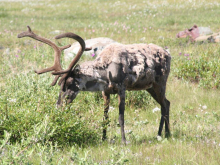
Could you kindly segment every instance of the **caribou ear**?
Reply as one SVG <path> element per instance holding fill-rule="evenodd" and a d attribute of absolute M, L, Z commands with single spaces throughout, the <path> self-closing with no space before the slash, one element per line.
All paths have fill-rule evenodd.
<path fill-rule="evenodd" d="M 78 75 L 80 71 L 80 65 L 76 65 L 73 70 L 74 74 L 74 75 Z"/>

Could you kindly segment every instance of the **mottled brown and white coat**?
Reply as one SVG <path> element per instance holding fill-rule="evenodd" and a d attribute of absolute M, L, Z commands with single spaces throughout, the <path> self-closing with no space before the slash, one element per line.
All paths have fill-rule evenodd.
<path fill-rule="evenodd" d="M 165 121 L 165 135 L 170 136 L 169 119 L 169 112 L 170 102 L 165 98 L 166 84 L 170 69 L 171 57 L 168 51 L 154 44 L 136 44 L 126 45 L 115 43 L 108 45 L 97 57 L 94 61 L 88 61 L 76 66 L 76 64 L 84 50 L 89 50 L 89 48 L 85 48 L 85 43 L 80 37 L 72 33 L 65 33 L 56 37 L 56 39 L 67 37 L 75 39 L 81 44 L 81 48 L 67 70 L 62 70 L 51 72 L 55 75 L 62 76 L 59 82 L 61 86 L 60 94 L 57 103 L 58 107 L 62 104 L 62 100 L 66 99 L 68 104 L 72 102 L 80 91 L 102 91 L 103 97 L 105 101 L 104 116 L 104 120 L 108 120 L 108 113 L 110 101 L 110 94 L 118 94 L 119 106 L 119 123 L 121 128 L 122 142 L 126 143 L 124 128 L 125 95 L 125 90 L 147 90 L 151 95 L 161 106 L 161 117 L 158 135 L 161 136 L 163 126 Z M 103 126 L 103 139 L 106 139 L 106 126 Z M 20 35 L 19 35 L 19 37 L 25 37 Z"/>

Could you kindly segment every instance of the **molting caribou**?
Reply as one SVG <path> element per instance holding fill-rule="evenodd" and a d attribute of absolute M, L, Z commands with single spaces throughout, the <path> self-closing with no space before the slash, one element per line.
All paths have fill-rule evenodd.
<path fill-rule="evenodd" d="M 62 100 L 66 99 L 67 103 L 71 103 L 80 91 L 101 91 L 105 102 L 104 115 L 104 120 L 108 120 L 108 114 L 110 99 L 110 94 L 118 94 L 119 106 L 119 122 L 121 129 L 122 142 L 126 143 L 124 128 L 125 93 L 126 90 L 147 90 L 151 95 L 161 106 L 161 116 L 158 134 L 160 137 L 161 135 L 164 123 L 165 121 L 165 135 L 170 136 L 169 119 L 169 112 L 170 102 L 165 98 L 166 84 L 170 70 L 171 56 L 165 49 L 153 44 L 138 44 L 126 45 L 115 43 L 108 45 L 97 57 L 94 61 L 88 61 L 76 66 L 76 64 L 84 51 L 92 49 L 90 48 L 86 48 L 84 40 L 79 36 L 73 33 L 65 33 L 54 37 L 57 39 L 65 38 L 66 37 L 75 39 L 80 43 L 81 48 L 66 70 L 62 70 L 60 62 L 61 51 L 69 47 L 70 45 L 59 47 L 47 39 L 36 35 L 31 30 L 28 25 L 28 31 L 19 34 L 17 38 L 28 37 L 38 40 L 51 46 L 55 50 L 54 65 L 52 67 L 35 72 L 39 74 L 51 71 L 53 75 L 57 75 L 51 85 L 55 85 L 60 77 L 61 77 L 58 83 L 61 87 L 59 98 L 57 102 L 58 106 L 62 104 Z M 103 129 L 103 139 L 106 139 L 106 126 Z"/>

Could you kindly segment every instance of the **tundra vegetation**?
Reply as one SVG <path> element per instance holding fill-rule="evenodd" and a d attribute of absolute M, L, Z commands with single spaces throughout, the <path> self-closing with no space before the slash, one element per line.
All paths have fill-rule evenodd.
<path fill-rule="evenodd" d="M 133 0 L 119 1 L 87 0 L 82 2 L 66 0 L 61 2 L 57 0 L 43 1 L 39 0 L 35 1 L 0 1 L 0 120 L 0 164 L 7 164 L 214 164 L 218 164 L 220 160 L 219 154 L 220 146 L 220 106 L 219 102 L 220 94 L 220 48 L 219 43 L 188 43 L 188 39 L 177 39 L 175 34 L 195 24 L 199 26 L 210 27 L 213 32 L 219 32 L 220 3 L 216 0 L 204 1 L 175 1 L 171 0 L 161 1 L 145 1 Z M 108 37 L 118 42 L 126 44 L 139 43 L 152 43 L 169 49 L 172 57 L 170 73 L 167 84 L 166 98 L 171 102 L 170 113 L 170 120 L 171 138 L 166 139 L 163 132 L 162 139 L 156 139 L 160 116 L 159 106 L 146 91 L 126 92 L 125 129 L 128 145 L 121 145 L 121 136 L 118 121 L 118 104 L 117 95 L 111 98 L 111 103 L 109 112 L 108 135 L 108 141 L 102 141 L 103 111 L 104 102 L 100 93 L 81 92 L 71 104 L 59 108 L 55 107 L 59 92 L 59 86 L 49 86 L 54 77 L 48 73 L 41 75 L 34 74 L 34 69 L 49 67 L 53 58 L 53 51 L 51 47 L 30 39 L 17 39 L 17 34 L 21 33 L 29 24 L 36 33 L 50 39 L 61 47 L 70 44 L 74 40 L 66 38 L 56 42 L 54 38 L 58 34 L 65 32 L 73 32 L 85 39 L 100 37 Z M 80 63 L 96 58 L 82 56 Z M 63 60 L 61 65 L 66 68 L 70 63 Z"/>

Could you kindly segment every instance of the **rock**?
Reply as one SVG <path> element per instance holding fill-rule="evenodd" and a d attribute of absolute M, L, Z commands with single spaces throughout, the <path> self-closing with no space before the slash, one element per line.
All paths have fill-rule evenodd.
<path fill-rule="evenodd" d="M 183 30 L 185 31 L 179 31 L 181 32 L 177 33 L 176 37 L 179 38 L 184 38 L 189 37 L 191 41 L 193 41 L 198 37 L 200 36 L 199 31 L 199 27 L 196 25 L 195 25 L 189 29 Z"/>
<path fill-rule="evenodd" d="M 159 36 L 158 39 L 163 40 L 164 40 L 164 37 L 163 36 Z"/>
<path fill-rule="evenodd" d="M 141 40 L 139 41 L 143 42 L 147 39 L 144 37 L 143 37 L 139 39 Z"/>
<path fill-rule="evenodd" d="M 10 48 L 6 48 L 6 50 L 2 53 L 5 55 L 9 55 L 10 53 Z"/>
<path fill-rule="evenodd" d="M 198 42 L 207 41 L 210 36 L 200 36 L 196 38 L 195 41 Z"/>
<path fill-rule="evenodd" d="M 208 27 L 199 27 L 196 25 L 195 24 L 192 28 L 184 30 L 185 31 L 179 31 L 181 32 L 177 33 L 176 37 L 179 38 L 184 38 L 189 37 L 189 41 L 194 42 L 219 42 L 219 37 L 217 36 L 220 36 L 220 33 L 215 33 L 213 34 L 212 30 Z"/>
<path fill-rule="evenodd" d="M 85 40 L 86 46 L 87 47 L 91 47 L 93 48 L 89 51 L 85 51 L 84 54 L 85 55 L 89 55 L 93 56 L 97 55 L 108 45 L 112 43 L 117 43 L 117 42 L 109 38 L 101 37 L 97 38 L 95 38 L 87 40 Z M 65 57 L 64 55 L 65 60 L 67 60 L 74 59 L 72 58 L 76 55 L 80 48 L 80 46 L 78 42 L 74 42 L 76 43 L 73 43 L 71 47 L 65 50 L 64 51 Z"/>
<path fill-rule="evenodd" d="M 219 35 L 215 37 L 215 42 L 218 42 L 219 44 L 220 40 L 220 35 Z"/>
<path fill-rule="evenodd" d="M 55 30 L 49 33 L 55 35 L 60 34 L 65 32 L 60 30 L 59 30 Z"/>
<path fill-rule="evenodd" d="M 30 45 L 34 43 L 33 40 L 24 40 L 23 44 L 24 42 L 24 45 Z"/>
<path fill-rule="evenodd" d="M 0 44 L 0 49 L 4 49 L 5 48 L 1 45 Z"/>
<path fill-rule="evenodd" d="M 209 35 L 213 33 L 211 29 L 208 27 L 199 27 L 199 32 L 200 36 Z"/>
<path fill-rule="evenodd" d="M 213 33 L 212 35 L 200 36 L 195 39 L 196 42 L 207 42 L 205 41 L 210 42 L 216 43 L 214 42 L 219 42 L 220 36 L 220 32 L 218 33 Z"/>

